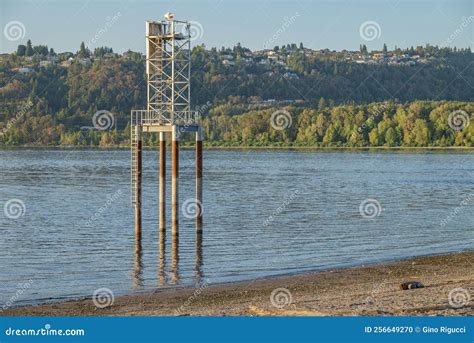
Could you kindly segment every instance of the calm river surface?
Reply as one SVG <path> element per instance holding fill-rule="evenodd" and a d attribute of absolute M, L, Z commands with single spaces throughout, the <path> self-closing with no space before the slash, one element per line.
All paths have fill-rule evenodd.
<path fill-rule="evenodd" d="M 178 285 L 193 285 L 199 282 L 215 283 L 361 264 L 419 255 L 472 249 L 474 241 L 474 153 L 320 152 L 284 151 L 204 151 L 204 234 L 201 246 L 196 245 L 194 219 L 180 215 L 179 261 L 173 261 L 170 236 L 166 241 L 164 259 L 160 259 L 158 236 L 158 218 L 157 151 L 144 152 L 144 174 L 143 237 L 140 251 L 134 243 L 133 211 L 130 206 L 129 167 L 129 150 L 2 150 L 0 154 L 0 308 L 14 297 L 15 305 L 91 295 L 97 288 L 108 287 L 116 295 Z M 194 196 L 194 151 L 182 149 L 180 164 L 180 199 L 182 203 Z M 170 186 L 168 169 L 168 200 Z"/>

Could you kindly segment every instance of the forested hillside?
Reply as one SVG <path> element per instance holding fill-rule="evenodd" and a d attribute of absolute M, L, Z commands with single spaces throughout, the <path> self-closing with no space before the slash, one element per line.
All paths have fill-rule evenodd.
<path fill-rule="evenodd" d="M 257 52 L 253 52 L 238 45 L 230 49 L 208 49 L 200 45 L 192 50 L 192 106 L 202 114 L 207 144 L 219 145 L 367 146 L 473 146 L 472 126 L 474 74 L 473 53 L 468 49 L 460 50 L 427 46 L 403 50 L 399 49 L 368 52 L 363 45 L 359 51 L 314 51 L 295 44 Z M 33 46 L 29 41 L 26 46 L 19 46 L 17 52 L 0 56 L 0 143 L 8 145 L 29 144 L 96 145 L 125 144 L 128 138 L 129 110 L 145 108 L 146 87 L 143 54 L 131 52 L 116 54 L 109 48 L 98 48 L 91 52 L 82 44 L 77 52 L 57 53 L 45 46 Z M 92 122 L 97 111 L 104 111 L 110 116 L 107 130 L 98 130 Z"/>

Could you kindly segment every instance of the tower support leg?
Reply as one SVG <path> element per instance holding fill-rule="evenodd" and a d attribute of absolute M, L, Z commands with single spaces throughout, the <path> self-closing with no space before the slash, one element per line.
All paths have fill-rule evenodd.
<path fill-rule="evenodd" d="M 203 166 L 202 143 L 202 130 L 200 126 L 196 134 L 196 229 L 198 234 L 202 233 L 202 218 L 203 214 L 202 193 L 202 182 Z"/>
<path fill-rule="evenodd" d="M 160 132 L 159 135 L 159 235 L 165 235 L 166 219 L 166 141 L 165 132 Z"/>
<path fill-rule="evenodd" d="M 172 166 L 171 199 L 172 211 L 171 215 L 172 227 L 172 236 L 178 237 L 179 231 L 179 173 L 179 126 L 174 125 L 172 133 Z"/>
<path fill-rule="evenodd" d="M 136 130 L 135 134 L 136 134 L 137 143 L 135 149 L 135 153 L 136 159 L 135 161 L 136 183 L 135 187 L 136 191 L 136 199 L 134 211 L 134 215 L 135 221 L 134 220 L 135 237 L 137 240 L 141 240 L 142 230 L 142 168 L 142 136 L 141 127 L 137 125 L 135 129 Z"/>

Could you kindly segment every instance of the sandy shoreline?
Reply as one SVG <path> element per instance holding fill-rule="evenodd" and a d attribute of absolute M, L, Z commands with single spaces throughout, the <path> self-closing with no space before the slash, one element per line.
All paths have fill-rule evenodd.
<path fill-rule="evenodd" d="M 219 285 L 208 285 L 204 283 L 200 288 L 191 288 L 159 290 L 145 294 L 116 297 L 112 305 L 104 308 L 97 308 L 91 299 L 12 308 L 2 311 L 0 315 L 125 315 L 129 316 L 140 315 L 145 316 L 168 315 L 214 315 L 218 316 L 239 315 L 311 315 L 319 316 L 356 315 L 474 315 L 474 251 L 446 255 L 419 257 L 405 260 L 374 265 L 332 270 L 321 272 Z M 399 287 L 403 281 L 421 281 L 425 287 L 417 289 L 403 290 Z"/>

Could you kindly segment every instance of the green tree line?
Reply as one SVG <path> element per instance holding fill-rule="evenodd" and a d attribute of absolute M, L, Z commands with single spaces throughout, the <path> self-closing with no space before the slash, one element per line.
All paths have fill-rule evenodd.
<path fill-rule="evenodd" d="M 474 103 L 418 101 L 404 104 L 392 102 L 375 103 L 364 105 L 344 105 L 332 107 L 310 108 L 298 108 L 290 106 L 282 108 L 254 109 L 239 115 L 228 115 L 226 106 L 219 106 L 211 110 L 211 114 L 203 120 L 203 125 L 208 142 L 215 145 L 276 146 L 335 147 L 421 147 L 474 146 L 474 124 L 472 126 Z"/>
<path fill-rule="evenodd" d="M 281 107 L 225 103 L 214 107 L 202 120 L 205 144 L 209 146 L 277 146 L 316 147 L 447 147 L 455 146 L 464 147 L 474 147 L 474 127 L 473 123 L 474 103 L 469 102 L 427 101 L 418 101 L 410 103 L 398 103 L 391 101 L 359 105 L 353 104 L 330 107 L 321 102 L 320 107 L 314 108 L 291 106 Z M 21 124 L 13 123 L 2 135 L 3 143 L 7 145 L 35 144 L 44 145 L 73 145 L 96 146 L 127 145 L 129 141 L 129 127 L 120 130 L 113 127 L 103 131 L 89 127 L 78 130 L 67 130 L 64 124 L 57 124 L 51 115 L 38 117 L 31 115 L 32 111 L 27 109 Z M 158 144 L 156 135 L 147 135 L 145 144 L 152 146 Z"/>

